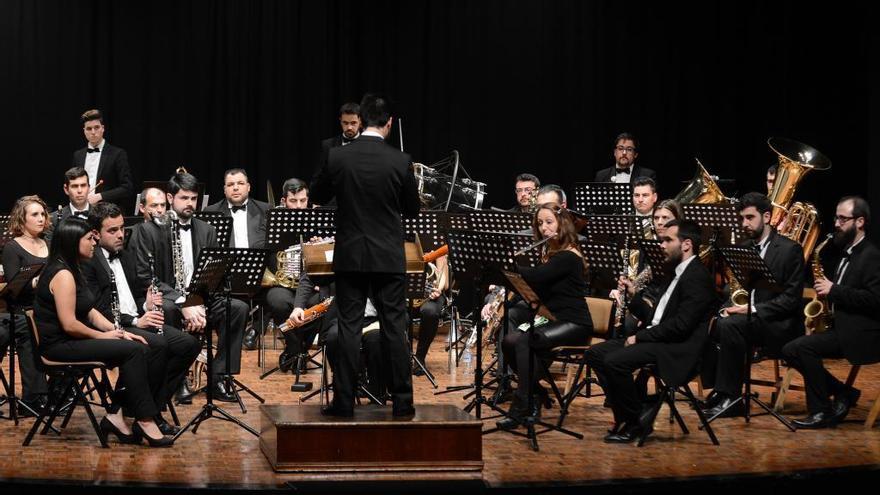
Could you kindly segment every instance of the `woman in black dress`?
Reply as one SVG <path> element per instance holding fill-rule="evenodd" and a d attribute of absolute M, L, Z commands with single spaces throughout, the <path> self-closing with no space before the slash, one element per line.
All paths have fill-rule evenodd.
<path fill-rule="evenodd" d="M 23 267 L 46 264 L 49 250 L 43 235 L 50 224 L 46 204 L 36 195 L 20 197 L 13 208 L 7 228 L 13 237 L 2 249 L 2 262 L 5 279 L 8 281 L 15 277 Z M 46 404 L 47 383 L 44 375 L 35 368 L 34 364 L 32 344 L 23 311 L 33 306 L 34 291 L 38 278 L 35 277 L 29 286 L 25 287 L 13 302 L 16 308 L 16 317 L 14 323 L 14 329 L 22 387 L 21 397 L 24 403 L 18 410 L 18 414 L 24 417 L 38 414 Z M 5 349 L 9 334 L 7 326 L 4 322 L 0 328 L 0 349 Z M 5 353 L 0 355 L 1 361 Z"/>
<path fill-rule="evenodd" d="M 526 415 L 539 416 L 541 405 L 547 401 L 547 392 L 539 384 L 541 365 L 539 360 L 549 358 L 551 348 L 563 345 L 585 345 L 592 331 L 592 319 L 585 299 L 588 289 L 584 276 L 586 263 L 578 247 L 577 234 L 569 212 L 549 202 L 540 206 L 533 220 L 533 233 L 536 240 L 550 238 L 542 247 L 542 264 L 535 267 L 518 267 L 522 277 L 535 292 L 556 320 L 535 327 L 533 339 L 529 342 L 528 333 L 512 328 L 502 341 L 504 359 L 518 377 L 518 384 L 509 412 L 509 418 L 498 422 L 498 428 L 511 429 L 519 426 Z M 535 359 L 532 365 L 532 376 L 528 378 L 529 356 L 530 345 L 534 352 Z M 528 410 L 529 381 L 535 397 L 532 411 Z"/>
<path fill-rule="evenodd" d="M 145 437 L 150 446 L 170 446 L 173 439 L 162 435 L 153 419 L 159 412 L 150 392 L 147 374 L 147 343 L 142 337 L 116 327 L 95 308 L 95 298 L 84 283 L 79 262 L 92 257 L 96 244 L 95 234 L 86 221 L 78 218 L 68 218 L 60 223 L 53 234 L 48 264 L 41 276 L 37 287 L 34 305 L 35 317 L 40 336 L 40 353 L 47 358 L 58 361 L 99 361 L 119 369 L 119 376 L 116 397 L 137 420 L 129 427 L 124 421 L 121 408 L 101 420 L 101 429 L 106 433 L 113 433 L 121 443 L 138 443 Z"/>

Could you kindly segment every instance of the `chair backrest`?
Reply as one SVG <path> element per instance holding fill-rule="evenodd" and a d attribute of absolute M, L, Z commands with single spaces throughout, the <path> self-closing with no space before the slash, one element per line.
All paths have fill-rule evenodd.
<path fill-rule="evenodd" d="M 38 328 L 35 321 L 33 309 L 26 309 L 24 312 L 26 318 L 33 350 L 30 354 L 36 369 L 45 372 L 44 365 L 42 361 L 39 347 L 40 339 Z"/>
<path fill-rule="evenodd" d="M 600 336 L 608 335 L 612 327 L 615 310 L 615 304 L 613 300 L 601 298 L 589 297 L 585 297 L 593 323 L 593 334 Z"/>

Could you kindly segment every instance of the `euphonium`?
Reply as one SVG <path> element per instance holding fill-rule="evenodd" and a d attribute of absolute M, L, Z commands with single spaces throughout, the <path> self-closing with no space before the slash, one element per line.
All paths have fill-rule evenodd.
<path fill-rule="evenodd" d="M 795 202 L 789 209 L 785 219 L 778 225 L 778 233 L 801 245 L 803 249 L 804 261 L 807 262 L 812 254 L 820 232 L 820 225 L 818 212 L 816 208 L 813 204 L 805 202 Z"/>
<path fill-rule="evenodd" d="M 830 325 L 831 314 L 824 298 L 816 294 L 812 300 L 804 306 L 805 326 L 808 333 L 817 333 L 825 331 Z M 825 278 L 824 270 L 821 263 L 820 254 L 825 245 L 833 238 L 833 234 L 829 233 L 823 241 L 818 246 L 813 253 L 812 269 L 814 280 Z"/>
<path fill-rule="evenodd" d="M 695 175 L 685 187 L 674 199 L 681 204 L 714 204 L 730 201 L 723 194 L 714 179 L 706 170 L 700 161 L 696 158 L 697 168 Z"/>
<path fill-rule="evenodd" d="M 831 161 L 819 151 L 805 144 L 785 138 L 771 137 L 768 141 L 768 146 L 777 154 L 778 162 L 776 175 L 773 187 L 768 196 L 773 206 L 771 225 L 775 226 L 779 224 L 787 212 L 795 193 L 798 183 L 812 170 L 827 170 L 831 168 Z"/>

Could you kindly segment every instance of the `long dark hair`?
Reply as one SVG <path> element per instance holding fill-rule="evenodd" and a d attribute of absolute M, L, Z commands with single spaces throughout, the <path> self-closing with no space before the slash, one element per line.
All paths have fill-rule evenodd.
<path fill-rule="evenodd" d="M 51 264 L 57 263 L 67 268 L 72 272 L 77 284 L 83 283 L 79 262 L 79 244 L 81 239 L 93 230 L 86 220 L 76 217 L 69 217 L 58 224 L 53 234 L 50 247 L 49 259 Z"/>
<path fill-rule="evenodd" d="M 553 203 L 546 203 L 539 206 L 533 217 L 532 225 L 533 235 L 536 240 L 542 240 L 543 236 L 538 226 L 538 213 L 543 210 L 548 210 L 553 214 L 558 224 L 558 228 L 556 237 L 547 242 L 544 246 L 542 259 L 545 261 L 559 252 L 573 248 L 583 259 L 584 268 L 586 269 L 588 265 L 579 247 L 577 231 L 571 215 L 568 211 Z"/>

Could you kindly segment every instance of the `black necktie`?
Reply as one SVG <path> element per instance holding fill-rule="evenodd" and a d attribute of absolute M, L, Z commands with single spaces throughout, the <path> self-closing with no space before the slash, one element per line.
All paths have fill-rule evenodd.
<path fill-rule="evenodd" d="M 760 256 L 762 249 L 762 247 L 760 243 L 755 243 L 753 244 L 753 248 Z"/>
<path fill-rule="evenodd" d="M 87 153 L 93 153 L 93 152 L 97 153 L 101 151 L 100 148 L 87 148 Z"/>
<path fill-rule="evenodd" d="M 179 224 L 179 227 L 181 230 L 188 231 L 191 229 L 192 225 L 191 223 L 186 223 L 188 224 Z"/>
<path fill-rule="evenodd" d="M 246 204 L 242 204 L 244 205 L 232 206 L 230 206 L 230 209 L 232 213 L 243 210 L 246 210 Z"/>

